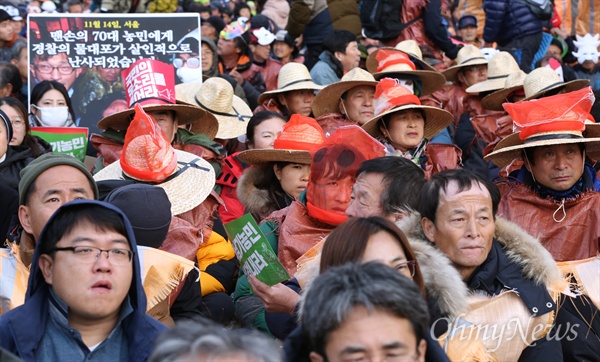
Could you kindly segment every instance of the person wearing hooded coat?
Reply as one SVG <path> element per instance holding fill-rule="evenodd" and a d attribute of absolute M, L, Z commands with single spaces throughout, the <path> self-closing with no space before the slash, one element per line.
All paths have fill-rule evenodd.
<path fill-rule="evenodd" d="M 31 150 L 27 145 L 13 146 L 9 146 L 9 142 L 11 141 L 13 135 L 13 131 L 11 123 L 8 117 L 4 112 L 0 110 L 0 136 L 3 140 L 0 140 L 0 183 L 12 188 L 18 191 L 18 184 L 20 179 L 19 175 L 20 171 L 30 163 L 34 159 L 31 155 Z"/>
<path fill-rule="evenodd" d="M 30 275 L 24 304 L 4 314 L 0 320 L 0 347 L 16 355 L 25 361 L 34 361 L 42 358 L 40 353 L 47 337 L 47 329 L 50 323 L 54 323 L 50 314 L 52 299 L 56 304 L 51 308 L 57 308 L 65 302 L 58 300 L 50 285 L 45 280 L 39 265 L 42 247 L 47 242 L 49 226 L 58 215 L 71 208 L 101 207 L 116 213 L 122 220 L 127 233 L 127 239 L 131 250 L 138 250 L 132 226 L 122 212 L 116 207 L 106 203 L 92 200 L 75 200 L 64 205 L 55 212 L 46 225 L 40 236 L 33 256 Z M 118 342 L 127 345 L 128 361 L 145 361 L 151 352 L 155 338 L 167 328 L 162 324 L 146 314 L 146 298 L 141 281 L 140 262 L 135 253 L 132 259 L 132 276 L 131 285 L 122 308 L 120 327 L 124 341 Z M 125 311 L 127 301 L 129 305 L 129 311 Z"/>

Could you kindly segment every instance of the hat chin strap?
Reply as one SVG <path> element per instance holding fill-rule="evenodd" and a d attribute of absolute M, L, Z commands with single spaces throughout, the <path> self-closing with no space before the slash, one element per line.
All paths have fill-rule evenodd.
<path fill-rule="evenodd" d="M 528 166 L 534 182 L 537 183 L 537 179 L 536 181 L 535 176 L 529 160 L 527 154 L 524 152 L 523 152 L 525 156 L 525 161 L 526 161 Z"/>
<path fill-rule="evenodd" d="M 341 103 L 344 111 L 345 113 L 346 118 L 351 121 L 353 121 L 350 117 L 350 116 L 345 106 L 344 101 L 341 97 L 340 99 Z"/>

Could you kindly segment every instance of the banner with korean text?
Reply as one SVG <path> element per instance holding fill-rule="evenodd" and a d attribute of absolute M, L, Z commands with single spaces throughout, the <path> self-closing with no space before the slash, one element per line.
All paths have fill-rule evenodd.
<path fill-rule="evenodd" d="M 237 257 L 243 270 L 246 275 L 255 275 L 260 281 L 271 286 L 289 279 L 290 278 L 284 267 L 282 266 L 266 238 L 262 233 L 251 214 L 247 214 L 224 225 L 228 235 L 229 239 L 232 243 Z"/>
<path fill-rule="evenodd" d="M 96 124 L 106 116 L 128 109 L 123 87 L 121 72 L 139 59 L 148 58 L 176 66 L 177 82 L 181 82 L 181 74 L 185 74 L 186 79 L 191 79 L 190 74 L 197 74 L 197 79 L 201 80 L 201 65 L 191 69 L 186 59 L 200 57 L 199 13 L 178 14 L 30 14 L 28 18 L 29 53 L 29 93 L 40 82 L 45 80 L 56 81 L 64 85 L 71 99 L 76 118 L 75 125 L 89 128 L 90 133 L 101 133 Z M 195 66 L 201 62 L 188 62 Z"/>

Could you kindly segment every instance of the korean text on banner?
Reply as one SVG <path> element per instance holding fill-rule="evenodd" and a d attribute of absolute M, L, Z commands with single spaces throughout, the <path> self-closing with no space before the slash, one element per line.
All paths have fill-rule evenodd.
<path fill-rule="evenodd" d="M 51 144 L 53 152 L 58 153 L 67 154 L 77 158 L 83 162 L 85 158 L 88 139 L 88 128 L 84 127 L 31 127 L 31 134 L 39 137 Z"/>

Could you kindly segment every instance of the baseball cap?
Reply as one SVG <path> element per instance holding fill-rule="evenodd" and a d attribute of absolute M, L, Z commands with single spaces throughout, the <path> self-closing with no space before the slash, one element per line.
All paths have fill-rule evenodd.
<path fill-rule="evenodd" d="M 477 27 L 477 20 L 475 16 L 471 15 L 464 15 L 459 19 L 458 24 L 458 29 L 462 29 L 466 27 L 471 26 Z"/>
<path fill-rule="evenodd" d="M 202 20 L 202 23 L 207 23 L 211 25 L 216 30 L 216 34 L 220 34 L 221 31 L 225 28 L 225 24 L 221 17 L 217 16 L 210 16 L 208 19 Z"/>
<path fill-rule="evenodd" d="M 11 5 L 3 5 L 5 6 L 1 6 L 0 8 L 7 12 L 9 14 L 13 21 L 22 21 L 23 19 L 18 9 L 15 7 Z"/>

